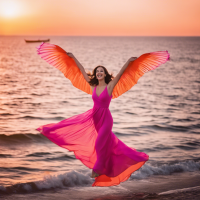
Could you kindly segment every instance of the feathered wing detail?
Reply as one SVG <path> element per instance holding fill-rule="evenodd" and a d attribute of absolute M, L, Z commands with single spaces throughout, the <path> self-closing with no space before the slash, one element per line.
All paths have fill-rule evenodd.
<path fill-rule="evenodd" d="M 124 93 L 132 88 L 138 81 L 140 77 L 144 75 L 144 73 L 145 73 L 151 70 L 155 69 L 166 62 L 170 57 L 168 51 L 156 51 L 158 52 L 147 53 L 142 55 L 138 58 L 129 64 L 128 66 L 120 78 L 118 82 L 115 86 L 112 93 L 112 97 L 113 99 L 118 97 Z"/>
<path fill-rule="evenodd" d="M 67 52 L 60 47 L 56 45 L 47 43 L 42 43 L 38 48 L 37 52 L 41 57 L 43 59 L 53 66 L 58 69 L 63 73 L 65 77 L 69 79 L 75 87 L 89 94 L 92 94 L 92 90 L 89 84 L 85 79 L 82 73 L 78 67 L 73 59 L 67 55 Z"/>

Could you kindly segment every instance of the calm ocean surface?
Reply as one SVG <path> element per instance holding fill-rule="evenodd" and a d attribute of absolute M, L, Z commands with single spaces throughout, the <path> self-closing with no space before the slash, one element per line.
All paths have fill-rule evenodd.
<path fill-rule="evenodd" d="M 172 173 L 186 173 L 192 171 L 200 171 L 200 37 L 56 37 L 52 36 L 50 43 L 59 45 L 67 51 L 72 52 L 75 56 L 87 70 L 91 70 L 98 65 L 103 65 L 115 75 L 129 58 L 133 56 L 138 57 L 142 54 L 155 51 L 168 50 L 172 59 L 158 68 L 145 74 L 132 89 L 118 98 L 111 101 L 110 108 L 114 121 L 113 131 L 119 139 L 129 146 L 148 154 L 150 158 L 142 168 L 132 174 L 128 182 L 143 181 L 158 175 L 170 177 Z M 91 96 L 73 87 L 68 79 L 58 70 L 41 59 L 36 52 L 36 48 L 40 43 L 27 44 L 23 39 L 39 39 L 34 37 L 10 36 L 0 36 L 0 193 L 4 193 L 5 188 L 10 188 L 10 193 L 36 192 L 56 188 L 60 189 L 67 188 L 70 196 L 78 190 L 90 190 L 94 180 L 90 178 L 91 171 L 82 164 L 71 152 L 56 145 L 35 130 L 39 126 L 50 123 L 55 123 L 75 115 L 85 112 L 93 107 L 93 102 Z M 122 184 L 113 188 L 120 189 Z M 104 192 L 111 189 L 104 188 Z"/>

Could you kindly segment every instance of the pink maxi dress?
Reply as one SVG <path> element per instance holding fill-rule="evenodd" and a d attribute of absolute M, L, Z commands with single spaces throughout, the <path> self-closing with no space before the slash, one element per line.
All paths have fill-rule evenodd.
<path fill-rule="evenodd" d="M 101 175 L 96 178 L 92 186 L 110 186 L 117 185 L 127 180 L 133 172 L 139 169 L 149 158 L 149 156 L 143 152 L 139 152 L 135 149 L 126 145 L 120 140 L 116 136 L 112 131 L 113 119 L 109 109 L 109 106 L 111 99 L 116 98 L 133 87 L 139 79 L 142 76 L 147 72 L 156 68 L 170 59 L 169 51 L 160 51 L 143 54 L 133 62 L 131 62 L 124 72 L 120 79 L 114 88 L 111 97 L 108 93 L 107 86 L 104 90 L 98 97 L 96 93 L 96 86 L 93 92 L 89 84 L 85 79 L 81 71 L 76 64 L 74 60 L 67 55 L 67 52 L 57 45 L 46 43 L 42 43 L 38 48 L 37 52 L 41 57 L 43 59 L 53 66 L 58 69 L 72 82 L 73 86 L 89 94 L 91 94 L 94 102 L 94 107 L 86 112 L 58 122 L 41 126 L 36 129 L 50 140 L 61 147 L 68 149 L 69 151 L 73 151 L 77 159 L 79 159 L 84 165 Z"/>
<path fill-rule="evenodd" d="M 97 97 L 95 86 L 92 96 L 94 103 L 93 108 L 84 113 L 72 117 L 61 121 L 57 123 L 48 124 L 40 127 L 37 130 L 53 142 L 62 147 L 74 152 L 75 156 L 87 167 L 93 169 L 96 173 L 101 174 L 95 180 L 92 186 L 111 186 L 120 184 L 120 182 L 126 181 L 134 171 L 138 170 L 149 158 L 149 156 L 143 152 L 139 152 L 134 149 L 129 147 L 116 137 L 116 135 L 112 132 L 113 120 L 109 107 L 112 97 L 108 95 L 107 85 L 103 92 Z"/>

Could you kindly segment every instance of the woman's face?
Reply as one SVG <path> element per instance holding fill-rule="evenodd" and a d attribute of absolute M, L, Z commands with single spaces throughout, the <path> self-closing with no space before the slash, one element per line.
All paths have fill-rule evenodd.
<path fill-rule="evenodd" d="M 102 67 L 98 67 L 96 71 L 96 78 L 99 80 L 101 80 L 105 78 L 106 76 L 104 69 Z"/>

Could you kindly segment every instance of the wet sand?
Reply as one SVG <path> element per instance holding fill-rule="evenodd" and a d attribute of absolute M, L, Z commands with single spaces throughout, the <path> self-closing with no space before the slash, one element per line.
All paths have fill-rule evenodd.
<path fill-rule="evenodd" d="M 200 198 L 200 186 L 196 186 L 198 187 L 186 188 L 188 189 L 184 188 L 183 191 L 168 191 L 169 193 L 168 195 L 167 191 L 165 195 L 165 193 L 156 194 L 158 193 L 133 193 L 128 195 L 120 196 L 109 196 L 101 198 L 94 198 L 90 200 L 143 200 L 141 199 L 148 200 L 199 200 Z"/>
<path fill-rule="evenodd" d="M 127 188 L 131 191 L 133 191 L 126 194 L 110 195 L 102 196 L 97 198 L 93 198 L 90 200 L 125 200 L 127 199 L 138 200 L 142 199 L 149 200 L 199 200 L 200 198 L 200 172 L 188 172 L 183 174 L 177 173 L 176 173 L 167 177 L 161 176 L 154 177 L 145 181 L 135 181 L 135 184 L 131 185 L 124 183 L 123 186 Z"/>

